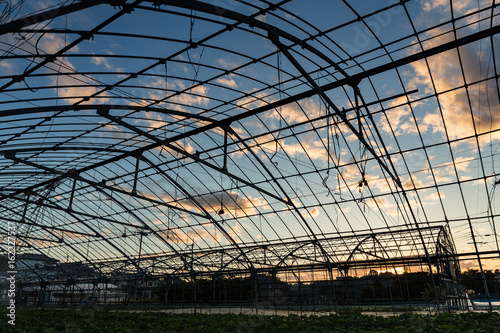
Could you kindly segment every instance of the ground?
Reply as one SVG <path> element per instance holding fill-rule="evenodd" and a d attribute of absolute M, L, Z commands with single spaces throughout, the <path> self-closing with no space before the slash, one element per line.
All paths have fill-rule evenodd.
<path fill-rule="evenodd" d="M 450 313 L 445 313 L 438 315 L 429 315 L 406 313 L 393 316 L 377 316 L 361 314 L 357 311 L 340 315 L 329 314 L 321 315 L 299 316 L 293 313 L 287 316 L 273 315 L 215 314 L 186 314 L 144 311 L 113 311 L 101 309 L 51 309 L 17 308 L 16 313 L 15 326 L 10 325 L 4 318 L 0 324 L 0 332 L 83 332 L 87 333 L 98 332 L 237 332 L 249 333 L 254 332 L 284 332 L 288 333 L 299 332 L 500 332 L 500 314 L 496 312 L 488 313 L 484 312 Z M 7 318 L 5 307 L 2 311 L 2 317 Z"/>

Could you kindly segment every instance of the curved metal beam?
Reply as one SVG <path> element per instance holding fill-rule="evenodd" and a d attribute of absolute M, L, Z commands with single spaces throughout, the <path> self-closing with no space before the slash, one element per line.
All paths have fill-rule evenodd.
<path fill-rule="evenodd" d="M 161 174 L 167 178 L 170 182 L 186 195 L 186 197 L 194 203 L 200 210 L 206 214 L 206 215 L 218 229 L 222 232 L 224 236 L 237 250 L 241 252 L 247 262 L 251 265 L 251 262 L 235 240 L 208 211 L 182 186 L 174 179 L 162 170 L 152 162 L 148 159 L 143 156 L 141 158 L 152 167 L 161 172 Z"/>
<path fill-rule="evenodd" d="M 30 221 L 25 218 L 23 222 L 23 220 L 17 220 L 1 216 L 0 215 L 0 220 L 4 220 L 5 221 L 18 223 L 41 228 L 46 231 L 51 230 L 59 231 L 63 233 L 70 233 L 88 237 L 96 237 L 99 235 L 95 234 L 91 234 L 83 232 L 76 231 L 70 230 L 67 229 L 54 226 L 45 226 L 45 225 Z M 2 207 L 6 208 L 5 206 L 1 205 Z"/>
<path fill-rule="evenodd" d="M 370 235 L 366 237 L 356 245 L 356 246 L 351 252 L 346 262 L 349 262 L 352 258 L 354 255 L 356 251 L 358 251 L 360 246 L 366 241 L 371 238 L 378 243 L 381 248 L 388 258 L 389 256 L 387 252 L 375 235 Z"/>
<path fill-rule="evenodd" d="M 272 253 L 276 256 L 276 258 L 280 259 L 280 263 L 283 260 L 278 253 L 273 249 L 271 250 L 268 248 L 273 246 L 267 246 L 264 250 L 261 245 L 256 247 L 253 247 L 249 249 L 249 250 L 245 252 L 245 255 L 249 253 L 251 253 L 258 250 L 268 251 Z M 233 257 L 227 262 L 219 269 L 218 273 L 222 273 L 224 268 L 225 268 L 238 259 L 241 255 L 237 255 L 239 256 Z M 276 267 L 277 267 L 280 265 L 278 264 Z M 261 264 L 263 263 L 258 262 Z"/>
<path fill-rule="evenodd" d="M 110 110 L 120 110 L 141 111 L 156 112 L 168 115 L 178 116 L 195 119 L 211 123 L 218 122 L 208 117 L 182 111 L 161 108 L 146 106 L 119 105 L 109 104 L 82 104 L 80 105 L 63 105 L 42 107 L 38 107 L 4 110 L 0 110 L 0 117 L 49 112 L 64 112 L 68 111 L 95 110 L 104 108 Z"/>
<path fill-rule="evenodd" d="M 311 227 L 302 214 L 299 209 L 292 200 L 278 181 L 263 162 L 256 154 L 251 148 L 236 132 L 231 129 L 234 136 L 239 140 L 258 162 L 271 178 L 272 180 L 279 188 L 284 195 L 288 204 L 293 207 L 296 213 L 300 218 L 309 231 L 310 235 L 316 243 L 328 263 L 331 259 L 327 252 L 318 240 L 314 232 Z"/>
<path fill-rule="evenodd" d="M 93 219 L 102 220 L 102 221 L 111 223 L 118 224 L 128 227 L 145 230 L 146 228 L 142 226 L 138 225 L 131 224 L 126 222 L 118 221 L 113 219 L 95 215 L 81 211 L 77 211 L 71 208 L 62 208 L 54 204 L 49 198 L 45 198 L 41 204 L 34 200 L 25 199 L 14 196 L 9 196 L 10 199 L 17 200 L 27 203 L 34 204 L 45 207 L 51 209 L 60 211 L 69 212 L 79 215 L 92 218 Z M 0 206 L 8 208 L 4 206 L 0 204 Z M 45 203 L 49 202 L 50 204 Z"/>
<path fill-rule="evenodd" d="M 454 48 L 468 44 L 484 38 L 492 36 L 500 32 L 500 25 L 455 40 L 394 61 L 390 63 L 379 66 L 351 76 L 355 81 L 359 81 L 364 78 L 379 74 L 398 67 L 450 50 Z M 290 103 L 316 95 L 317 92 L 314 88 L 309 90 L 283 99 L 238 114 L 225 119 L 226 122 L 230 123 L 241 120 Z M 157 143 L 153 143 L 147 146 L 138 148 L 134 150 L 108 159 L 83 168 L 77 172 L 83 172 L 118 161 L 124 158 L 136 155 L 144 151 L 150 150 L 162 145 Z M 218 127 L 216 123 L 211 123 L 176 136 L 172 138 L 174 141 Z M 348 79 L 340 79 L 334 82 L 328 83 L 320 87 L 324 91 L 326 91 L 340 87 L 349 83 Z M 42 186 L 48 184 L 44 181 L 37 186 Z M 24 191 L 16 191 L 20 193 Z"/>
<path fill-rule="evenodd" d="M 155 231 L 145 222 L 141 219 L 132 211 L 124 204 L 116 199 L 115 197 L 104 191 L 101 185 L 95 182 L 88 181 L 89 184 L 115 202 L 121 207 L 128 212 L 148 230 L 169 247 L 175 254 L 179 255 L 178 251 L 166 240 Z M 70 210 L 68 213 L 82 223 L 87 227 L 96 233 L 96 235 L 102 238 L 121 253 L 139 270 L 141 269 L 138 265 L 131 261 L 131 258 L 123 252 L 116 246 L 110 242 L 103 236 L 85 223 L 74 214 Z M 49 168 L 17 158 L 14 156 L 10 156 L 13 160 L 33 166 L 38 168 L 45 169 L 49 169 Z M 79 175 L 64 173 L 58 172 L 65 176 L 79 180 L 81 180 Z M 131 193 L 126 192 L 127 196 Z M 201 216 L 205 218 L 207 216 Z M 187 211 L 189 213 L 193 213 L 188 211 Z M 175 206 L 171 206 L 174 208 Z M 58 206 L 57 204 L 54 205 Z"/>
<path fill-rule="evenodd" d="M 291 256 L 297 251 L 308 245 L 315 245 L 315 241 L 314 240 L 312 241 L 306 242 L 298 247 L 294 249 L 284 256 L 276 266 L 277 267 L 278 267 L 285 262 L 286 259 Z M 327 264 L 331 261 L 326 261 L 325 264 Z"/>
<path fill-rule="evenodd" d="M 292 204 L 291 200 L 285 200 L 279 196 L 264 189 L 242 178 L 227 171 L 226 169 L 219 167 L 200 158 L 195 154 L 190 153 L 172 144 L 172 142 L 177 141 L 177 137 L 165 139 L 161 139 L 154 135 L 140 129 L 135 126 L 130 124 L 115 116 L 109 115 L 106 108 L 101 108 L 96 112 L 100 115 L 116 123 L 137 133 L 154 141 L 159 146 L 165 146 L 174 151 L 192 159 L 201 164 L 215 170 L 248 186 L 279 201 L 288 205 Z M 225 127 L 225 121 L 218 121 L 212 125 L 219 127 Z"/>
<path fill-rule="evenodd" d="M 98 31 L 113 22 L 117 19 L 125 14 L 130 12 L 135 6 L 140 4 L 143 0 L 137 0 L 130 4 L 124 3 L 123 8 L 113 15 L 99 24 L 89 31 L 88 35 L 82 36 L 73 41 L 62 48 L 49 57 L 46 58 L 32 67 L 23 71 L 25 72 L 4 84 L 0 88 L 0 92 L 17 82 L 21 82 L 32 73 L 38 70 L 62 55 L 85 40 L 89 39 L 93 32 Z M 0 33 L 3 34 L 7 32 L 14 32 L 18 29 L 32 24 L 42 22 L 61 15 L 64 15 L 73 11 L 82 9 L 77 7 L 73 8 L 61 7 L 59 9 L 42 13 L 32 16 L 34 22 L 24 19 L 17 20 L 14 24 L 9 25 L 2 30 L 0 27 Z M 89 2 L 89 5 L 96 5 L 104 2 Z M 86 3 L 82 1 L 81 3 Z"/>
<path fill-rule="evenodd" d="M 93 151 L 91 152 L 98 151 L 103 151 L 113 153 L 124 153 L 124 151 L 122 150 L 115 149 L 103 147 L 99 147 L 71 146 L 54 146 L 50 147 L 46 147 L 24 148 L 15 148 L 16 153 L 25 153 L 34 152 L 39 153 L 47 151 Z M 0 155 L 4 155 L 4 154 L 12 151 L 12 149 L 0 149 Z"/>
<path fill-rule="evenodd" d="M 57 17 L 65 15 L 95 6 L 101 4 L 106 3 L 109 1 L 97 0 L 86 0 L 84 1 L 79 1 L 75 3 L 32 15 L 19 19 L 9 22 L 0 26 L 0 35 L 8 33 L 14 33 L 25 27 L 31 26 L 49 20 L 53 19 Z"/>
<path fill-rule="evenodd" d="M 190 214 L 198 216 L 204 218 L 208 217 L 192 211 L 190 211 L 178 206 L 171 205 L 162 201 L 152 199 L 138 194 L 133 192 L 128 192 L 124 190 L 93 181 L 85 178 L 79 175 L 77 171 L 63 172 L 35 163 L 19 158 L 15 157 L 15 152 L 11 151 L 4 152 L 6 158 L 10 159 L 14 161 L 41 169 L 51 173 L 60 174 L 56 179 L 70 178 L 76 180 L 86 183 L 95 188 L 102 188 L 136 198 L 136 199 L 143 200 L 154 203 L 155 204 L 164 206 Z M 11 197 L 16 194 L 12 194 L 10 195 L 3 195 L 3 197 Z M 53 181 L 54 179 L 50 180 Z"/>
<path fill-rule="evenodd" d="M 102 274 L 102 272 L 99 268 L 94 261 L 90 261 L 86 256 L 77 249 L 73 247 L 73 245 L 69 243 L 65 243 L 65 245 L 72 249 L 72 250 L 83 258 L 86 258 L 89 263 L 101 274 Z M 34 249 L 38 252 L 45 255 L 38 247 L 34 247 L 31 243 L 27 242 L 22 235 L 16 235 L 17 238 L 20 239 L 30 247 Z M 56 230 L 53 228 L 45 227 L 41 226 L 45 231 L 49 232 L 52 236 L 57 236 L 51 231 L 52 229 Z M 11 211 L 16 214 L 20 214 L 11 208 L 7 207 L 6 207 L 0 204 L 0 206 L 1 206 Z M 51 240 L 47 240 L 45 241 L 49 241 Z M 15 221 L 18 222 L 20 221 Z M 72 232 L 74 231 L 69 231 Z"/>

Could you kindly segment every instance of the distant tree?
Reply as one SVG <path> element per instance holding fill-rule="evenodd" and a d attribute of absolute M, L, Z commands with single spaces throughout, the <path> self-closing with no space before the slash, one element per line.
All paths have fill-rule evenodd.
<path fill-rule="evenodd" d="M 472 269 L 470 268 L 462 272 L 462 280 L 464 284 L 467 289 L 475 291 L 477 293 L 485 293 L 482 277 L 480 271 L 477 269 Z M 495 273 L 491 270 L 484 270 L 484 273 L 488 288 L 491 293 L 496 292 L 500 292 L 500 283 L 495 280 Z"/>
<path fill-rule="evenodd" d="M 421 297 L 429 301 L 436 301 L 440 303 L 445 297 L 446 296 L 444 292 L 444 291 L 441 290 L 440 286 L 435 286 L 435 293 L 434 291 L 434 287 L 432 287 L 430 283 L 427 283 L 426 286 L 425 290 L 421 292 Z M 437 296 L 437 299 L 434 298 Z"/>
<path fill-rule="evenodd" d="M 378 275 L 385 278 L 391 278 L 397 276 L 393 273 L 388 271 L 387 272 L 383 272 Z"/>

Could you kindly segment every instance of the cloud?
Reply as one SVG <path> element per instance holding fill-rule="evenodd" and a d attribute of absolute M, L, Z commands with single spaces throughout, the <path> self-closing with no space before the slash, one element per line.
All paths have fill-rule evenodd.
<path fill-rule="evenodd" d="M 440 11 L 448 11 L 450 10 L 449 6 L 450 2 L 449 0 L 430 0 L 428 1 L 424 1 L 422 7 L 423 11 L 427 12 L 431 12 L 439 8 Z M 472 7 L 475 2 L 477 6 L 477 1 L 467 0 L 459 0 L 457 1 L 453 1 L 453 9 L 456 14 L 463 14 Z"/>
<path fill-rule="evenodd" d="M 4 60 L 0 60 L 0 71 L 1 71 L 8 75 L 11 75 L 15 73 L 15 70 L 16 66 L 12 62 L 2 59 Z"/>
<path fill-rule="evenodd" d="M 46 76 L 50 82 L 43 83 L 54 88 L 57 97 L 63 98 L 64 102 L 69 103 L 74 103 L 79 100 L 72 97 L 77 97 L 82 98 L 90 96 L 97 92 L 98 88 L 94 86 L 98 83 L 90 75 L 82 75 L 78 73 L 78 68 L 66 57 L 63 55 L 58 57 L 52 62 L 47 63 L 44 67 L 37 71 L 47 74 L 59 72 L 74 73 L 56 76 Z M 47 33 L 42 34 L 38 33 L 26 33 L 22 41 L 11 35 L 6 35 L 2 36 L 2 40 L 7 44 L 16 45 L 15 54 L 19 55 L 46 54 L 55 54 L 68 45 L 72 41 L 66 39 L 63 35 Z M 23 70 L 30 63 L 26 62 L 25 66 L 17 62 L 14 67 L 12 62 L 0 61 L 0 69 L 6 72 L 10 75 Z M 82 103 L 92 104 L 105 103 L 109 101 L 106 93 L 102 93 L 99 98 L 94 98 Z M 102 59 L 98 60 L 95 58 L 90 60 L 95 64 L 98 63 L 106 66 Z M 73 46 L 67 53 L 79 52 L 78 46 Z M 63 88 L 62 86 L 82 86 L 80 87 L 67 87 Z M 45 8 L 43 4 L 35 7 Z M 32 41 L 33 43 L 29 43 L 26 41 Z M 33 41 L 36 41 L 36 47 Z M 36 62 L 40 61 L 39 57 Z"/>
<path fill-rule="evenodd" d="M 208 96 L 208 88 L 205 86 L 200 85 L 186 90 L 186 92 L 175 96 L 169 99 L 170 101 L 182 104 L 189 106 L 197 105 L 204 106 L 208 105 L 209 99 L 205 96 Z M 187 89 L 182 81 L 178 80 L 176 83 L 179 89 L 182 90 Z"/>
<path fill-rule="evenodd" d="M 188 153 L 191 154 L 195 153 L 195 149 L 192 145 L 189 139 L 187 140 L 178 141 L 171 143 L 175 147 L 179 148 Z M 163 146 L 156 148 L 167 152 L 173 155 L 174 156 L 178 156 L 178 153 L 171 149 L 167 147 Z"/>
<path fill-rule="evenodd" d="M 168 122 L 164 119 L 166 117 L 165 116 L 159 113 L 151 111 L 145 112 L 146 111 L 141 111 L 137 113 L 136 114 L 137 119 L 133 122 L 138 123 L 144 123 L 148 125 L 149 130 L 155 130 L 167 125 Z"/>
<path fill-rule="evenodd" d="M 178 206 L 190 211 L 202 213 L 200 210 L 198 205 L 214 216 L 218 215 L 221 209 L 221 203 L 222 201 L 223 216 L 242 216 L 256 214 L 258 208 L 260 211 L 270 209 L 268 202 L 262 197 L 244 196 L 237 192 L 233 191 L 234 192 L 225 192 L 210 194 L 205 194 L 200 196 L 194 197 L 194 200 L 184 199 L 178 199 L 167 193 L 160 194 L 154 193 L 147 193 L 141 192 L 141 195 L 156 200 L 160 199 L 165 202 L 171 204 L 175 201 Z"/>
<path fill-rule="evenodd" d="M 317 208 L 313 208 L 308 210 L 309 213 L 308 218 L 309 216 L 313 218 L 314 218 L 319 216 L 320 214 L 319 210 Z"/>
<path fill-rule="evenodd" d="M 174 229 L 169 230 L 159 233 L 162 237 L 175 244 L 189 244 L 196 243 L 200 240 L 204 239 L 206 241 L 215 242 L 219 242 L 223 237 L 222 233 L 217 235 L 209 233 L 208 231 L 199 227 L 198 228 L 194 227 L 192 230 L 188 230 Z"/>
<path fill-rule="evenodd" d="M 441 116 L 437 113 L 427 113 L 422 120 L 419 125 L 421 132 L 426 132 L 431 129 L 433 133 L 437 133 L 438 132 L 442 133 L 442 129 L 444 128 Z"/>
<path fill-rule="evenodd" d="M 167 81 L 163 78 L 149 78 L 143 82 L 141 79 L 140 83 L 143 87 L 137 95 L 144 96 L 152 100 L 163 100 L 168 95 L 172 95 L 172 91 L 183 91 L 183 93 L 178 95 L 174 95 L 165 100 L 165 104 L 159 104 L 158 107 L 164 107 L 167 109 L 187 112 L 191 111 L 187 107 L 194 106 L 207 106 L 210 101 L 208 97 L 208 89 L 206 86 L 200 85 L 190 88 L 181 80 L 171 80 Z M 151 101 L 146 99 L 132 102 L 132 103 L 142 105 L 151 103 Z M 157 115 L 150 116 L 154 113 L 149 112 L 145 114 L 147 117 L 151 116 L 152 120 L 159 120 Z M 182 119 L 185 117 L 179 116 L 168 116 L 175 119 Z M 155 128 L 159 127 L 152 122 L 152 127 Z M 165 92 L 166 88 L 169 92 Z"/>
<path fill-rule="evenodd" d="M 423 186 L 423 182 L 420 180 L 416 179 L 416 177 L 412 176 L 412 177 L 407 179 L 407 180 L 402 183 L 404 189 L 407 190 L 415 188 L 417 189 Z M 413 178 L 413 182 L 412 184 L 412 180 Z"/>
<path fill-rule="evenodd" d="M 328 152 L 322 144 L 320 140 L 314 140 L 313 138 L 314 134 L 307 134 L 307 138 L 305 137 L 301 138 L 301 143 L 292 143 L 288 144 L 285 140 L 279 140 L 279 145 L 280 149 L 284 151 L 290 156 L 302 155 L 307 156 L 314 160 L 318 160 L 327 161 L 328 157 Z M 275 145 L 273 145 L 273 149 L 275 149 Z"/>
<path fill-rule="evenodd" d="M 223 85 L 227 86 L 231 88 L 236 88 L 238 87 L 236 83 L 233 79 L 219 78 L 215 81 Z"/>
<path fill-rule="evenodd" d="M 464 85 L 462 71 L 457 51 L 451 50 L 428 58 L 429 68 L 432 75 L 432 81 L 425 61 L 414 62 L 410 65 L 414 72 L 410 83 L 428 93 L 433 93 L 433 83 L 437 92 L 447 92 L 439 95 L 439 100 L 446 126 L 446 130 L 451 140 L 474 135 L 476 130 L 479 134 L 494 129 L 500 128 L 500 113 L 494 111 L 500 109 L 500 104 L 496 90 L 496 81 L 490 80 L 471 85 L 471 83 L 493 75 L 493 69 L 490 65 L 493 55 L 488 41 L 480 43 L 473 43 L 460 47 L 460 55 L 468 87 L 468 91 L 464 88 L 456 89 Z M 423 131 L 431 130 L 445 135 L 445 130 L 438 109 L 431 111 L 427 111 L 421 122 Z M 426 43 L 426 48 L 434 47 L 442 43 L 450 41 L 454 38 L 452 34 L 445 34 L 445 29 L 434 29 L 432 35 L 444 34 L 440 37 L 431 39 Z M 495 139 L 500 139 L 500 133 L 495 133 L 491 135 Z M 500 61 L 498 53 L 495 53 L 496 61 Z M 486 143 L 489 137 L 482 139 L 482 143 Z M 425 37 L 430 37 L 432 33 L 427 33 Z"/>
<path fill-rule="evenodd" d="M 447 0 L 431 0 L 429 1 L 425 1 L 422 6 L 423 11 L 428 12 L 429 12 L 436 8 L 441 7 L 449 7 L 449 1 Z"/>
<path fill-rule="evenodd" d="M 399 106 L 388 111 L 388 116 L 390 120 L 390 124 L 385 118 L 381 118 L 381 130 L 387 133 L 392 133 L 391 126 L 393 131 L 394 129 L 395 134 L 407 133 L 411 127 L 409 121 L 405 118 L 409 116 L 410 110 L 408 106 Z"/>
<path fill-rule="evenodd" d="M 430 200 L 435 201 L 439 200 L 439 198 L 444 199 L 446 198 L 445 194 L 439 191 L 437 192 L 435 192 L 427 196 L 426 199 Z"/>
<path fill-rule="evenodd" d="M 89 85 L 88 87 L 77 87 L 55 88 L 58 92 L 58 96 L 64 98 L 65 102 L 69 103 L 73 103 L 79 100 L 73 97 L 86 97 L 94 94 L 97 90 L 96 88 Z M 88 82 L 86 78 L 81 75 L 65 75 L 58 78 L 58 82 L 56 78 L 52 79 L 54 86 L 61 86 L 82 84 L 81 80 L 84 80 Z M 94 104 L 105 103 L 110 100 L 107 98 L 93 98 L 88 101 L 82 103 Z M 103 96 L 105 94 L 100 94 Z"/>
<path fill-rule="evenodd" d="M 95 134 L 89 137 L 85 136 L 81 137 L 82 143 L 88 142 L 88 144 L 95 145 L 102 144 L 106 142 L 111 138 L 113 140 L 128 140 L 132 138 L 135 134 L 125 129 L 114 124 L 109 124 L 109 123 L 104 126 L 99 128 L 93 132 Z M 100 125 L 105 123 L 106 121 L 104 120 L 99 122 Z"/>
<path fill-rule="evenodd" d="M 92 57 L 91 60 L 92 63 L 98 66 L 103 65 L 106 69 L 110 70 L 114 69 L 114 66 L 109 62 L 107 58 L 101 57 Z"/>
<path fill-rule="evenodd" d="M 319 117 L 322 113 L 319 106 L 317 102 L 309 98 L 299 102 L 301 107 L 300 107 L 295 103 L 288 104 L 283 106 L 279 108 L 274 112 L 266 113 L 266 118 L 278 120 L 282 118 L 288 123 L 297 123 L 306 121 L 313 118 Z"/>
<path fill-rule="evenodd" d="M 470 162 L 474 160 L 474 157 L 470 156 L 472 157 L 457 157 L 454 159 L 456 171 L 468 171 Z M 446 169 L 446 173 L 449 174 L 454 173 L 454 169 L 453 165 L 449 165 Z"/>
<path fill-rule="evenodd" d="M 47 68 L 58 68 L 58 72 L 60 65 L 67 68 L 65 69 L 60 69 L 66 72 L 75 72 L 75 74 L 69 74 L 55 77 L 51 77 L 52 83 L 56 90 L 59 97 L 63 97 L 67 103 L 73 103 L 78 101 L 72 97 L 87 97 L 97 92 L 97 88 L 91 85 L 95 83 L 90 77 L 78 74 L 78 71 L 68 59 L 59 57 L 54 64 L 46 65 Z M 60 36 L 53 34 L 44 34 L 40 40 L 38 46 L 38 51 L 41 53 L 53 54 L 65 47 L 67 42 Z M 96 104 L 109 102 L 109 99 L 105 98 L 95 98 L 83 103 Z M 58 86 L 84 85 L 86 84 L 89 86 L 79 87 L 74 87 L 58 88 Z M 38 39 L 40 35 L 38 34 L 33 34 L 33 39 Z M 73 47 L 70 51 L 74 52 L 78 51 L 78 47 Z M 106 96 L 105 94 L 101 94 L 101 96 Z"/>
<path fill-rule="evenodd" d="M 252 91 L 248 91 L 249 95 L 250 96 L 239 99 L 236 103 L 236 106 L 247 109 L 257 108 L 266 105 L 275 101 L 275 100 L 269 97 L 266 93 L 262 92 L 255 93 L 251 95 Z M 265 116 L 269 117 L 268 113 L 266 113 Z"/>
<path fill-rule="evenodd" d="M 179 229 L 172 229 L 163 231 L 158 234 L 164 237 L 169 241 L 176 244 L 198 244 L 202 240 L 212 243 L 221 243 L 225 239 L 226 239 L 222 232 L 219 231 L 215 226 L 209 229 L 213 229 L 213 232 L 206 227 L 204 228 L 200 226 L 194 226 L 191 230 Z M 239 237 L 243 232 L 242 228 L 239 224 L 234 226 L 223 226 L 224 229 L 231 238 L 237 242 L 240 242 Z"/>
<path fill-rule="evenodd" d="M 377 207 L 380 207 L 382 209 L 386 208 L 390 205 L 386 198 L 371 198 L 373 197 L 365 199 L 367 205 L 372 209 L 377 209 Z"/>
<path fill-rule="evenodd" d="M 275 154 L 276 150 L 278 150 L 278 154 L 286 153 L 290 158 L 298 157 L 298 155 L 307 156 L 313 160 L 318 160 L 326 162 L 328 158 L 328 152 L 325 147 L 327 143 L 325 138 L 317 138 L 315 133 L 310 133 L 300 136 L 300 142 L 293 138 L 281 139 L 280 138 L 276 139 L 271 133 L 263 136 L 257 137 L 254 139 L 257 147 L 261 149 L 267 153 L 268 157 Z"/>
<path fill-rule="evenodd" d="M 256 19 L 262 22 L 266 22 L 267 15 L 265 13 L 264 15 L 260 15 L 256 17 Z"/>
<path fill-rule="evenodd" d="M 441 183 L 450 183 L 452 181 L 451 178 L 444 176 L 439 176 L 438 173 L 435 173 L 434 178 L 436 182 L 436 183 L 440 184 Z M 427 179 L 431 181 L 433 179 L 432 175 L 428 175 L 430 176 L 427 176 Z M 442 175 L 442 172 L 441 173 Z"/>
<path fill-rule="evenodd" d="M 257 213 L 254 206 L 259 207 L 262 209 L 267 207 L 267 202 L 262 198 L 255 198 L 248 196 L 246 197 L 236 192 L 223 192 L 219 194 L 207 194 L 196 198 L 197 202 L 206 210 L 210 213 L 219 213 L 222 204 L 223 215 L 248 215 Z M 191 200 L 182 200 L 179 202 L 185 209 L 197 209 L 197 207 Z"/>
<path fill-rule="evenodd" d="M 60 235 L 65 239 L 63 240 L 74 239 L 78 239 L 89 238 L 89 236 L 82 235 L 77 233 L 69 232 L 65 232 Z"/>
<path fill-rule="evenodd" d="M 222 67 L 223 68 L 230 70 L 235 68 L 239 66 L 238 62 L 229 59 L 219 58 L 216 60 L 216 64 Z"/>
<path fill-rule="evenodd" d="M 166 100 L 165 106 L 170 109 L 187 112 L 189 110 L 185 107 L 194 106 L 207 106 L 209 102 L 208 93 L 208 87 L 200 85 L 191 88 L 187 88 L 185 83 L 180 80 L 175 80 L 167 82 L 163 79 L 159 78 L 154 79 L 149 79 L 145 86 L 148 88 L 154 88 L 174 90 L 179 91 L 185 91 L 181 94 L 175 95 Z M 150 99 L 159 100 L 163 99 L 166 96 L 164 91 L 153 89 L 148 89 L 147 95 Z M 144 103 L 149 104 L 149 101 L 144 101 Z"/>

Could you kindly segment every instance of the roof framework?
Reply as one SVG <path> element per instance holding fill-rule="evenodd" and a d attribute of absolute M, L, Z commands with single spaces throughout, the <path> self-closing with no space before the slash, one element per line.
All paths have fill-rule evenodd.
<path fill-rule="evenodd" d="M 304 257 L 319 256 L 318 262 L 334 264 L 350 260 L 343 258 L 369 234 L 384 233 L 384 247 L 396 257 L 414 248 L 430 267 L 440 227 L 449 227 L 459 254 L 481 266 L 481 259 L 498 258 L 498 177 L 500 115 L 498 3 L 483 1 L 465 9 L 451 1 L 429 13 L 442 12 L 436 20 L 424 20 L 420 1 L 358 3 L 346 1 L 321 4 L 336 11 L 323 19 L 320 7 L 300 12 L 302 1 L 221 2 L 219 6 L 199 1 L 95 1 L 69 1 L 33 12 L 26 3 L 23 11 L 7 13 L 0 27 L 3 71 L 0 76 L 0 232 L 6 240 L 9 229 L 15 223 L 18 251 L 43 253 L 62 261 L 90 262 L 104 272 L 134 269 L 154 274 L 149 263 L 158 259 L 163 264 L 161 274 L 180 272 L 197 258 L 198 271 L 247 270 L 288 263 L 287 255 L 301 249 Z M 221 265 L 219 252 L 236 259 Z"/>

